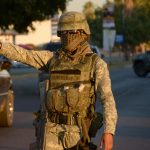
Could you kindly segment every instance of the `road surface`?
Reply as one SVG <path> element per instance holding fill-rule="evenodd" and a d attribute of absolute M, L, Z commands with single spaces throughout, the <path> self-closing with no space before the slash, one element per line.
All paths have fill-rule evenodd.
<path fill-rule="evenodd" d="M 118 110 L 119 117 L 118 121 L 117 128 L 114 145 L 114 150 L 150 150 L 150 76 L 143 78 L 138 78 L 133 72 L 131 67 L 127 67 L 120 69 L 115 69 L 110 71 L 110 75 L 112 80 L 112 87 L 116 102 Z M 35 72 L 31 74 L 29 73 L 25 75 L 21 74 L 17 75 L 13 72 L 13 79 L 15 95 L 15 108 L 14 123 L 13 127 L 8 129 L 6 128 L 0 128 L 0 150 L 29 150 L 29 144 L 35 140 L 34 133 L 34 129 L 32 125 L 33 117 L 33 112 L 37 110 L 39 106 L 40 100 L 39 101 L 38 85 L 37 72 L 33 71 Z M 96 138 L 92 139 L 94 142 L 98 144 L 102 129 L 97 133 Z"/>

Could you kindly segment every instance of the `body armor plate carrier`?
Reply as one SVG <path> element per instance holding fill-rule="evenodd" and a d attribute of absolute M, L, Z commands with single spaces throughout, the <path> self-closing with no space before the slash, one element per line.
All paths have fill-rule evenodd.
<path fill-rule="evenodd" d="M 47 93 L 46 105 L 48 110 L 49 111 L 55 113 L 74 114 L 76 113 L 81 114 L 86 116 L 87 109 L 90 105 L 92 101 L 94 94 L 93 73 L 92 74 L 93 63 L 93 59 L 99 57 L 95 54 L 92 53 L 85 56 L 84 61 L 77 63 L 79 64 L 74 64 L 62 61 L 54 57 L 51 62 L 50 67 L 50 72 L 49 87 L 50 87 Z"/>

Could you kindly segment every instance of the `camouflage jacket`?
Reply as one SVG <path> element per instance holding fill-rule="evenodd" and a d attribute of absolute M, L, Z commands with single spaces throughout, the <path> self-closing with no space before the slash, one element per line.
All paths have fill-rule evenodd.
<path fill-rule="evenodd" d="M 117 119 L 117 113 L 116 106 L 113 94 L 111 88 L 111 83 L 109 73 L 107 66 L 107 65 L 102 59 L 98 59 L 96 62 L 95 69 L 94 67 L 94 72 L 96 84 L 96 91 L 98 95 L 101 102 L 103 108 L 104 126 L 104 133 L 110 133 L 114 134 L 115 132 L 116 125 Z M 27 50 L 18 46 L 14 45 L 10 43 L 2 43 L 2 47 L 1 48 L 0 53 L 10 59 L 18 61 L 29 65 L 37 69 L 42 70 L 48 71 L 48 65 L 51 58 L 53 57 L 54 53 L 49 51 L 41 50 L 43 51 L 35 50 Z"/>

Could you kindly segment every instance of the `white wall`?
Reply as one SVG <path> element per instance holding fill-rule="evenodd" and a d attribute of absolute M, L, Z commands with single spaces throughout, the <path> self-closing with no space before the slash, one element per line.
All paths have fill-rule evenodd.
<path fill-rule="evenodd" d="M 45 20 L 47 21 L 38 22 L 34 22 L 33 25 L 34 25 L 36 30 L 34 31 L 30 31 L 28 34 L 24 35 L 16 35 L 16 43 L 14 44 L 32 44 L 37 45 L 41 44 L 46 43 L 52 40 L 57 40 L 59 39 L 55 36 L 51 37 L 51 21 L 49 20 Z M 67 11 L 77 11 L 82 12 L 84 4 L 90 0 L 73 0 L 69 2 L 67 7 Z M 11 36 L 3 36 L 5 37 L 0 36 L 0 40 L 8 42 L 13 42 Z M 91 0 L 95 5 L 96 6 L 101 6 L 102 2 L 103 4 L 105 0 Z"/>
<path fill-rule="evenodd" d="M 38 22 L 34 22 L 33 24 L 36 30 L 35 31 L 31 31 L 26 35 L 17 35 L 16 38 L 16 44 L 26 44 L 31 43 L 36 45 L 44 43 L 49 42 L 51 38 L 51 21 L 49 20 L 45 20 L 47 21 Z"/>
<path fill-rule="evenodd" d="M 0 35 L 0 41 L 5 42 L 12 42 L 13 40 L 12 35 Z"/>
<path fill-rule="evenodd" d="M 90 1 L 94 4 L 95 8 L 96 7 L 100 6 L 98 7 L 102 6 L 102 3 L 103 5 L 106 0 L 70 0 L 72 1 L 68 2 L 67 11 L 77 11 L 82 12 L 83 11 L 83 7 L 85 4 L 86 3 Z"/>

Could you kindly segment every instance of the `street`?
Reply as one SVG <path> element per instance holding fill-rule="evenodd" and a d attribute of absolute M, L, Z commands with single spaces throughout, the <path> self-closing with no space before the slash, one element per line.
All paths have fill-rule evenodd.
<path fill-rule="evenodd" d="M 111 73 L 112 85 L 114 94 L 116 101 L 118 112 L 119 117 L 118 120 L 117 128 L 114 145 L 114 150 L 149 150 L 150 148 L 150 91 L 150 76 L 149 76 L 145 78 L 138 78 L 133 72 L 131 68 L 127 68 L 123 69 L 124 68 L 117 70 L 113 70 Z M 96 139 L 93 140 L 97 142 L 95 143 L 99 143 L 99 135 L 100 131 L 97 135 Z"/>
<path fill-rule="evenodd" d="M 113 82 L 114 87 L 113 89 L 115 94 L 117 105 L 119 116 L 118 124 L 117 128 L 115 144 L 115 150 L 149 150 L 150 148 L 150 76 L 146 78 L 139 78 L 132 74 L 131 70 L 128 69 L 123 72 L 124 76 L 122 76 L 119 81 L 119 76 L 116 81 L 117 82 Z"/>
<path fill-rule="evenodd" d="M 143 78 L 138 78 L 133 72 L 132 68 L 129 65 L 128 67 L 117 69 L 110 70 L 110 74 L 112 82 L 112 87 L 117 106 L 118 112 L 119 117 L 117 127 L 114 144 L 114 150 L 150 150 L 150 76 Z M 33 120 L 33 112 L 37 110 L 40 102 L 39 97 L 38 85 L 37 72 L 33 71 L 35 73 L 29 73 L 25 75 L 21 74 L 17 75 L 13 74 L 13 81 L 15 96 L 15 106 L 14 123 L 12 128 L 0 128 L 0 150 L 28 150 L 30 143 L 34 142 L 35 138 L 34 133 L 34 128 L 32 124 Z M 98 145 L 102 129 L 97 133 L 96 138 L 92 139 Z"/>

